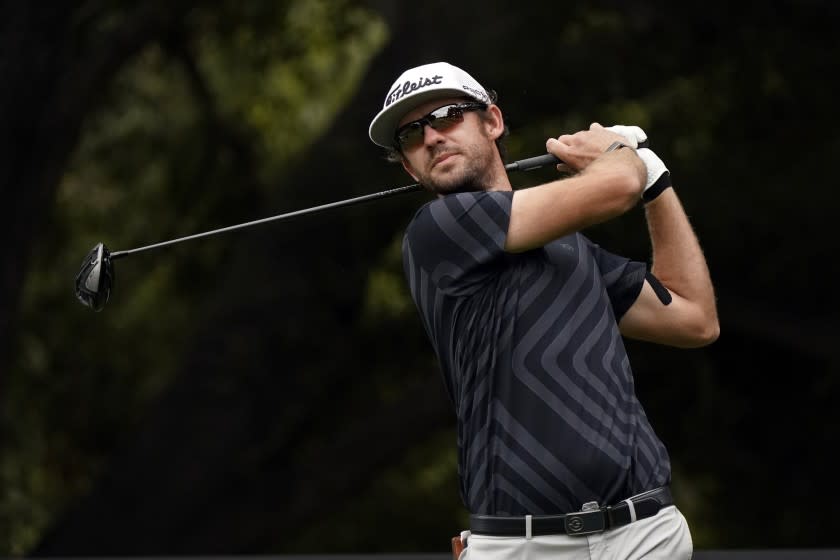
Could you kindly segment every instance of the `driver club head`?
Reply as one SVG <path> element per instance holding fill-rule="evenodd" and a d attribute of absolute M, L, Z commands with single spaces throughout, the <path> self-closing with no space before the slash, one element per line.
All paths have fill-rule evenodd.
<path fill-rule="evenodd" d="M 75 293 L 80 302 L 98 312 L 104 307 L 108 300 L 113 286 L 114 272 L 110 253 L 103 243 L 98 243 L 87 255 L 75 280 Z"/>

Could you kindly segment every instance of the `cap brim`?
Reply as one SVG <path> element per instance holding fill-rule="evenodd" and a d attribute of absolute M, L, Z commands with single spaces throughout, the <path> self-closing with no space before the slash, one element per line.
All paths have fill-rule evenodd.
<path fill-rule="evenodd" d="M 443 88 L 419 92 L 403 98 L 380 111 L 373 120 L 369 128 L 369 137 L 377 145 L 388 148 L 394 148 L 394 134 L 401 119 L 409 112 L 428 101 L 438 98 L 443 99 L 453 97 L 457 98 L 470 97 L 464 90 L 452 88 Z"/>

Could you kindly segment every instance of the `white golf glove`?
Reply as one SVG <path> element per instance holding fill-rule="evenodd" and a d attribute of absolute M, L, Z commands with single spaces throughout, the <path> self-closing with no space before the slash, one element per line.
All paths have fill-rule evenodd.
<path fill-rule="evenodd" d="M 652 151 L 646 147 L 639 147 L 648 145 L 648 138 L 644 130 L 637 126 L 615 125 L 605 128 L 624 137 L 630 146 L 637 149 L 637 153 L 646 165 L 647 171 L 647 181 L 641 197 L 645 203 L 650 202 L 671 185 L 670 174 L 663 161 Z"/>
<path fill-rule="evenodd" d="M 622 136 L 626 139 L 629 146 L 635 149 L 645 145 L 648 139 L 646 133 L 639 126 L 613 125 L 605 128 Z"/>
<path fill-rule="evenodd" d="M 654 199 L 665 190 L 671 186 L 670 172 L 666 167 L 664 163 L 653 151 L 648 148 L 639 148 L 636 153 L 645 164 L 647 171 L 647 178 L 645 187 L 642 194 L 642 199 L 646 204 Z"/>

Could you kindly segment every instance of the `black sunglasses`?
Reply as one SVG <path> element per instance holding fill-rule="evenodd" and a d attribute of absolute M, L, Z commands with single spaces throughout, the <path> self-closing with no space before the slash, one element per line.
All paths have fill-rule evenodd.
<path fill-rule="evenodd" d="M 444 131 L 463 121 L 463 114 L 468 111 L 484 110 L 488 107 L 485 103 L 472 102 L 467 102 L 443 106 L 433 111 L 421 118 L 410 122 L 397 129 L 394 138 L 396 147 L 403 150 L 412 148 L 422 143 L 424 135 L 424 126 L 428 125 L 435 130 Z"/>

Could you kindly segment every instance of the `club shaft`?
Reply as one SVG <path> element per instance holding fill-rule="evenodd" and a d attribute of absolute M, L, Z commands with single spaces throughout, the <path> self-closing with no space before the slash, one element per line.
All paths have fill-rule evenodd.
<path fill-rule="evenodd" d="M 110 252 L 110 256 L 112 260 L 133 254 L 201 238 L 234 231 L 275 221 L 293 218 L 300 216 L 385 198 L 400 194 L 417 191 L 422 188 L 420 184 L 409 185 L 340 201 L 330 203 L 247 222 L 204 232 L 128 250 Z"/>
<path fill-rule="evenodd" d="M 132 249 L 110 252 L 110 259 L 113 260 L 138 253 L 169 246 L 184 242 L 242 229 L 275 221 L 283 220 L 333 209 L 385 198 L 401 194 L 419 191 L 423 187 L 418 183 L 321 205 L 225 227 L 144 246 Z M 528 158 L 510 163 L 505 166 L 506 171 L 527 171 L 547 165 L 560 163 L 559 159 L 549 153 L 536 157 Z"/>

